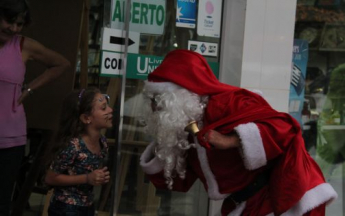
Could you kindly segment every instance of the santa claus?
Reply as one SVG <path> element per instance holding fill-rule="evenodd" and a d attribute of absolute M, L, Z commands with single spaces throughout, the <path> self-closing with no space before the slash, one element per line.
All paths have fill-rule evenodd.
<path fill-rule="evenodd" d="M 305 149 L 300 127 L 298 123 L 286 113 L 278 112 L 271 107 L 260 94 L 219 82 L 212 72 L 205 59 L 199 54 L 186 50 L 176 50 L 169 53 L 159 67 L 148 76 L 144 89 L 146 112 L 143 116 L 146 124 L 146 132 L 153 136 L 154 140 L 142 154 L 140 164 L 152 183 L 159 188 L 166 188 L 178 191 L 188 191 L 197 178 L 201 180 L 210 198 L 215 200 L 224 199 L 221 211 L 223 215 L 289 215 L 293 216 L 306 215 L 325 215 L 325 206 L 337 197 L 336 191 L 324 180 L 321 170 Z M 194 134 L 186 131 L 186 125 L 193 121 L 197 122 L 198 129 L 194 129 Z"/>

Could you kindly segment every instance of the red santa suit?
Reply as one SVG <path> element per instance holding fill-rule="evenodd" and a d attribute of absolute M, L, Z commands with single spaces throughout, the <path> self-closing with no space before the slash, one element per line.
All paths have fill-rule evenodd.
<path fill-rule="evenodd" d="M 175 84 L 187 89 L 201 96 L 208 95 L 209 99 L 204 116 L 203 127 L 195 140 L 197 147 L 188 150 L 186 173 L 186 178 L 181 180 L 178 176 L 174 179 L 173 190 L 180 191 L 188 191 L 196 179 L 200 179 L 208 193 L 209 197 L 214 200 L 225 199 L 222 208 L 222 215 L 282 215 L 286 216 L 311 215 L 325 215 L 325 206 L 338 196 L 330 184 L 326 183 L 319 167 L 306 151 L 299 124 L 288 114 L 278 112 L 270 107 L 263 97 L 256 93 L 240 88 L 220 83 L 213 74 L 204 58 L 199 54 L 186 50 L 176 50 L 169 53 L 159 67 L 149 75 L 146 88 L 157 93 L 172 89 Z M 157 158 L 152 158 L 154 144 L 150 144 L 141 157 L 141 165 L 154 185 L 159 188 L 167 188 L 162 172 L 163 166 Z M 236 132 L 241 140 L 240 148 L 222 150 L 210 148 L 210 144 L 203 139 L 205 133 L 211 129 L 226 134 Z M 264 173 L 268 173 L 269 179 L 261 189 L 241 203 L 235 203 L 230 199 L 226 199 L 229 195 L 245 189 Z"/>

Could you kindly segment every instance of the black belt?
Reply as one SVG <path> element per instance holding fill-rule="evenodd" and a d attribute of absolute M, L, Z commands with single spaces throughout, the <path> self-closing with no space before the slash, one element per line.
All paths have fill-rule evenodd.
<path fill-rule="evenodd" d="M 256 179 L 251 183 L 241 190 L 233 193 L 228 196 L 225 200 L 231 199 L 229 200 L 231 200 L 237 205 L 244 201 L 248 200 L 248 199 L 254 195 L 261 189 L 266 185 L 268 184 L 270 175 L 270 170 L 266 170 L 258 175 Z"/>

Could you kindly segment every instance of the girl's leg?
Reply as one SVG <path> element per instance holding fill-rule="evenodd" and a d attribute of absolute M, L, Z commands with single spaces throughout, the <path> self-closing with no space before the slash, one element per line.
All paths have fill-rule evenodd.
<path fill-rule="evenodd" d="M 76 205 L 70 205 L 62 202 L 56 201 L 52 201 L 48 209 L 48 216 L 84 216 L 84 214 L 82 214 Z"/>
<path fill-rule="evenodd" d="M 60 216 L 64 215 L 62 213 L 64 212 L 64 208 L 60 205 L 57 203 L 53 201 L 51 201 L 48 208 L 48 216 Z"/>
<path fill-rule="evenodd" d="M 70 205 L 65 203 L 56 201 L 52 201 L 48 209 L 48 215 L 51 216 L 94 216 L 95 214 L 95 210 L 94 206 L 87 207 L 74 205 Z"/>
<path fill-rule="evenodd" d="M 95 210 L 94 205 L 91 206 L 87 208 L 87 213 L 84 215 L 89 216 L 95 216 Z"/>

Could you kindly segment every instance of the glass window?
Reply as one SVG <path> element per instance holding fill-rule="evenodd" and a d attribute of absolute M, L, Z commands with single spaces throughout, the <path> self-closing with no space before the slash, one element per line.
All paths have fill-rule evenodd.
<path fill-rule="evenodd" d="M 109 106 L 114 107 L 113 128 L 104 131 L 108 141 L 109 149 L 109 155 L 104 162 L 108 167 L 112 175 L 112 182 L 105 185 L 94 187 L 95 197 L 95 206 L 98 216 L 105 216 L 112 215 L 115 210 L 118 215 L 175 215 L 206 216 L 208 212 L 208 196 L 203 185 L 200 181 L 195 182 L 191 189 L 185 193 L 166 190 L 158 190 L 149 181 L 139 165 L 139 157 L 151 140 L 143 132 L 143 128 L 139 123 L 137 117 L 142 106 L 141 93 L 147 74 L 153 70 L 169 51 L 176 49 L 191 49 L 202 48 L 201 44 L 209 45 L 209 55 L 205 57 L 217 76 L 220 51 L 221 19 L 223 0 L 189 0 L 195 7 L 195 11 L 191 15 L 197 17 L 199 12 L 203 10 L 220 18 L 218 22 L 219 32 L 210 37 L 209 32 L 204 34 L 197 31 L 197 21 L 193 27 L 188 27 L 177 19 L 177 15 L 182 16 L 177 0 L 91 0 L 89 15 L 89 40 L 87 65 L 88 69 L 87 86 L 97 86 L 103 93 L 107 93 L 110 97 Z M 128 23 L 130 32 L 139 32 L 138 53 L 127 52 L 127 77 L 124 81 L 121 76 L 105 76 L 101 74 L 102 58 L 106 50 L 113 53 L 120 51 L 109 49 L 102 49 L 102 27 L 110 27 L 120 30 L 123 28 L 116 28 L 111 25 L 110 20 L 116 16 L 124 21 L 127 12 L 125 2 L 131 2 L 131 9 L 130 14 L 132 21 Z M 150 22 L 152 17 L 148 17 L 149 10 L 156 12 L 157 16 L 152 19 L 161 19 L 161 9 L 156 6 L 164 3 L 164 21 L 161 33 L 155 33 L 142 29 L 145 33 L 138 30 L 139 26 L 132 23 Z M 40 203 L 38 211 L 46 215 L 51 194 L 51 190 L 44 198 L 33 193 L 30 202 L 35 204 L 34 208 L 36 212 L 36 203 Z M 76 69 L 78 73 L 75 80 L 75 88 L 79 89 L 81 81 L 81 62 L 79 61 Z M 108 66 L 115 67 L 122 64 L 124 60 L 120 61 L 110 60 Z M 145 77 L 133 76 L 133 71 L 146 71 Z M 112 3 L 118 5 L 116 13 L 111 10 Z M 197 45 L 188 45 L 192 41 L 197 41 Z M 201 1 L 208 7 L 199 7 Z M 114 38 L 117 42 L 122 41 L 123 38 Z M 33 212 L 27 211 L 25 215 L 29 215 Z M 182 4 L 189 1 L 181 0 Z M 80 52 L 77 59 L 81 59 Z"/>
<path fill-rule="evenodd" d="M 290 101 L 290 111 L 300 122 L 303 128 L 303 134 L 307 150 L 320 166 L 326 179 L 335 189 L 340 197 L 331 205 L 327 209 L 326 215 L 343 215 L 344 203 L 343 195 L 344 189 L 345 134 L 345 12 L 344 14 L 345 5 L 344 1 L 336 0 L 297 0 L 296 20 L 294 36 L 295 40 L 294 49 L 294 68 L 292 74 Z"/>
<path fill-rule="evenodd" d="M 118 113 L 123 119 L 123 124 L 119 131 L 120 133 L 120 147 L 116 146 L 115 143 L 111 146 L 113 154 L 120 152 L 120 160 L 116 162 L 116 167 L 111 168 L 116 174 L 118 189 L 114 190 L 113 185 L 104 189 L 99 196 L 99 212 L 109 212 L 113 208 L 117 209 L 117 213 L 122 215 L 177 215 L 206 216 L 208 213 L 208 196 L 203 186 L 200 181 L 196 182 L 189 191 L 185 193 L 166 190 L 158 190 L 149 181 L 139 165 L 140 156 L 151 140 L 143 131 L 143 127 L 139 122 L 137 117 L 141 113 L 142 103 L 141 93 L 147 74 L 153 70 L 169 51 L 176 49 L 190 49 L 189 41 L 205 42 L 207 44 L 217 44 L 218 49 L 212 51 L 217 52 L 214 56 L 204 56 L 210 64 L 219 62 L 219 52 L 220 34 L 216 37 L 201 35 L 197 32 L 196 22 L 194 27 L 189 28 L 185 27 L 177 26 L 177 18 L 178 10 L 177 1 L 156 1 L 158 3 L 163 2 L 165 6 L 165 21 L 162 33 L 141 32 L 136 24 L 140 21 L 141 18 L 145 19 L 145 14 L 141 14 L 146 6 L 143 4 L 149 4 L 155 1 L 136 1 L 132 0 L 131 17 L 131 21 L 128 27 L 130 31 L 140 32 L 139 47 L 139 53 L 134 53 L 128 52 L 127 59 L 127 78 L 123 81 L 121 77 L 114 77 L 108 82 L 103 82 L 108 94 L 112 94 L 111 97 L 119 101 L 123 96 L 123 113 Z M 206 8 L 198 8 L 198 1 L 190 1 L 196 6 L 195 17 L 197 17 L 198 10 L 204 10 Z M 215 0 L 213 6 L 222 9 L 222 0 Z M 133 71 L 136 72 L 140 71 L 145 75 L 141 77 L 133 75 Z M 126 13 L 126 8 L 120 7 L 116 13 L 120 14 L 120 10 Z M 125 85 L 125 91 L 121 92 L 120 85 Z M 118 102 L 114 109 L 120 109 L 121 104 Z M 109 85 L 112 85 L 113 91 L 108 93 Z M 121 5 L 123 1 L 112 1 L 117 2 Z M 114 17 L 114 11 L 109 15 Z M 221 20 L 219 20 L 219 29 L 221 25 Z M 112 26 L 109 23 L 104 26 Z M 102 78 L 108 80 L 108 76 Z M 117 94 L 113 89 L 117 88 Z M 113 198 L 109 199 L 113 194 Z"/>

